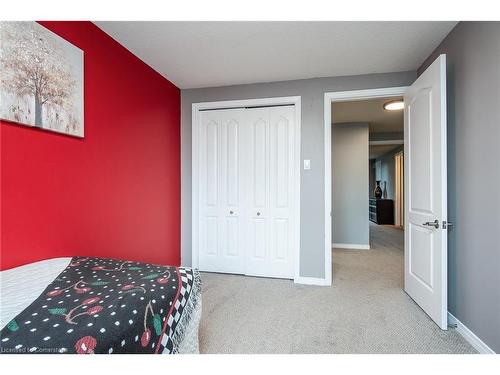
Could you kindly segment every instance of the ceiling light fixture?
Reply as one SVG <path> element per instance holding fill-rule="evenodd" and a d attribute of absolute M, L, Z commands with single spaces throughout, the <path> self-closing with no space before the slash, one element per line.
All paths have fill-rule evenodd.
<path fill-rule="evenodd" d="M 389 101 L 383 104 L 383 108 L 388 111 L 395 111 L 404 109 L 404 101 L 401 99 L 397 99 L 399 100 L 395 100 Z"/>

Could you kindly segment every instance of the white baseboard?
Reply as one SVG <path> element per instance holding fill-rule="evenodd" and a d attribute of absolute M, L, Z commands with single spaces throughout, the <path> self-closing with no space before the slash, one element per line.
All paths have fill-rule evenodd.
<path fill-rule="evenodd" d="M 333 243 L 332 246 L 332 248 L 351 249 L 365 250 L 369 250 L 370 249 L 370 245 L 368 244 L 353 244 L 337 243 Z"/>
<path fill-rule="evenodd" d="M 462 335 L 479 353 L 484 354 L 497 354 L 486 344 L 467 327 L 465 325 L 449 312 L 448 313 L 448 324 L 456 324 L 456 331 Z"/>
<path fill-rule="evenodd" d="M 303 277 L 299 276 L 299 277 L 294 278 L 294 283 L 299 284 L 310 285 L 325 286 L 329 286 L 332 285 L 326 281 L 328 280 L 321 278 L 307 277 Z"/>

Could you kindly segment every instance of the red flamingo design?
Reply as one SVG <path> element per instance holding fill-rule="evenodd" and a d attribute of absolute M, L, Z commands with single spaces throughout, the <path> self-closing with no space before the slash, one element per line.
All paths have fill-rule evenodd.
<path fill-rule="evenodd" d="M 120 289 L 123 291 L 125 291 L 125 293 L 130 293 L 134 292 L 141 291 L 144 293 L 146 293 L 146 289 L 144 287 L 132 284 L 127 284 Z"/>
<path fill-rule="evenodd" d="M 126 264 L 131 263 L 133 263 L 130 261 L 124 261 L 126 262 L 122 262 L 118 268 L 107 268 L 104 266 L 98 266 L 92 267 L 92 270 L 95 271 L 121 271 Z"/>
<path fill-rule="evenodd" d="M 75 293 L 81 294 L 85 293 L 91 290 L 91 288 L 86 286 L 82 287 L 78 286 L 81 284 L 86 284 L 87 283 L 81 280 L 65 288 L 61 289 L 56 289 L 49 291 L 46 295 L 49 297 L 53 297 L 57 296 L 61 294 L 65 291 L 71 288 L 72 288 L 77 292 Z"/>
<path fill-rule="evenodd" d="M 75 349 L 78 354 L 93 354 L 96 346 L 97 342 L 95 338 L 91 336 L 85 336 L 81 338 L 75 343 Z"/>
<path fill-rule="evenodd" d="M 83 302 L 72 309 L 65 315 L 64 313 L 65 321 L 70 324 L 78 324 L 73 320 L 76 318 L 83 315 L 87 315 L 92 316 L 103 310 L 102 306 L 98 305 L 92 307 L 84 311 L 77 314 L 73 315 L 77 310 L 83 306 L 87 305 L 91 305 L 96 303 L 100 301 L 100 297 L 91 297 L 83 301 Z"/>
<path fill-rule="evenodd" d="M 143 323 L 144 327 L 144 331 L 141 337 L 141 343 L 142 347 L 146 347 L 148 344 L 151 338 L 151 331 L 147 326 L 147 317 L 149 312 L 153 317 L 154 313 L 151 302 L 150 300 L 149 302 L 146 306 L 144 315 L 144 319 Z"/>
<path fill-rule="evenodd" d="M 169 270 L 165 270 L 161 275 L 163 275 L 156 280 L 159 284 L 164 284 L 168 283 L 169 279 L 170 279 L 171 275 Z M 169 275 L 165 276 L 163 276 L 167 274 Z"/>
<path fill-rule="evenodd" d="M 80 266 L 82 262 L 85 262 L 89 259 L 87 258 L 81 258 L 83 259 L 79 259 L 73 262 L 71 262 L 69 266 L 72 267 Z"/>

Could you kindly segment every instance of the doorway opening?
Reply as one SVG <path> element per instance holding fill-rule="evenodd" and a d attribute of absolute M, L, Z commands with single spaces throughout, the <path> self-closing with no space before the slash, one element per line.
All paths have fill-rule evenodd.
<path fill-rule="evenodd" d="M 374 99 L 332 102 L 332 204 L 334 208 L 332 212 L 332 230 L 333 236 L 332 245 L 333 249 L 368 250 L 375 244 L 370 242 L 373 232 L 382 233 L 380 226 L 387 226 L 386 231 L 397 228 L 402 230 L 402 192 L 403 185 L 402 172 L 403 168 L 402 157 L 404 146 L 404 124 L 403 107 L 391 111 L 385 108 L 388 103 L 403 103 L 403 97 L 383 97 Z M 402 233 L 394 233 L 393 237 L 403 237 Z M 398 167 L 396 172 L 396 162 Z"/>
<path fill-rule="evenodd" d="M 390 116 L 384 108 L 384 103 L 392 100 L 401 99 L 408 87 L 394 87 L 379 89 L 325 93 L 325 112 L 325 274 L 330 283 L 332 279 L 332 251 L 336 248 L 354 250 L 370 250 L 370 224 L 375 217 L 370 210 L 371 199 L 374 195 L 376 172 L 375 164 L 377 157 L 399 147 L 402 149 L 404 143 L 403 130 L 404 126 L 403 111 L 395 111 Z M 378 163 L 378 173 L 381 181 L 383 163 Z M 393 202 L 392 221 L 395 215 Z M 386 185 L 386 195 L 388 199 L 389 193 Z M 402 250 L 404 241 L 400 241 Z"/>
<path fill-rule="evenodd" d="M 371 274 L 374 281 L 379 274 L 403 288 L 404 264 L 404 236 L 402 218 L 403 183 L 404 119 L 403 105 L 393 110 L 386 109 L 388 103 L 403 103 L 403 96 L 335 102 L 331 102 L 332 120 L 332 238 L 332 246 L 334 265 L 341 267 L 348 265 L 354 269 L 365 270 L 366 274 Z M 367 249 L 371 254 L 360 254 Z"/>

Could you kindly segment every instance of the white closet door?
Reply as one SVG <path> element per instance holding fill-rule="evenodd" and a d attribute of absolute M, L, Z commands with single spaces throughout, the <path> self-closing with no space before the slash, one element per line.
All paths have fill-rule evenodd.
<path fill-rule="evenodd" d="M 199 268 L 204 271 L 235 273 L 244 273 L 244 260 L 242 213 L 242 205 L 244 181 L 243 180 L 241 150 L 244 141 L 243 132 L 245 118 L 244 110 L 240 109 L 230 110 L 204 111 L 200 113 L 199 174 Z"/>
<path fill-rule="evenodd" d="M 272 277 L 293 278 L 293 258 L 295 250 L 293 213 L 294 209 L 294 163 L 298 162 L 294 150 L 295 132 L 295 108 L 290 106 L 246 109 L 247 125 L 247 133 L 244 151 L 246 168 L 246 206 L 248 210 L 245 216 L 246 239 L 246 274 L 250 275 Z"/>

